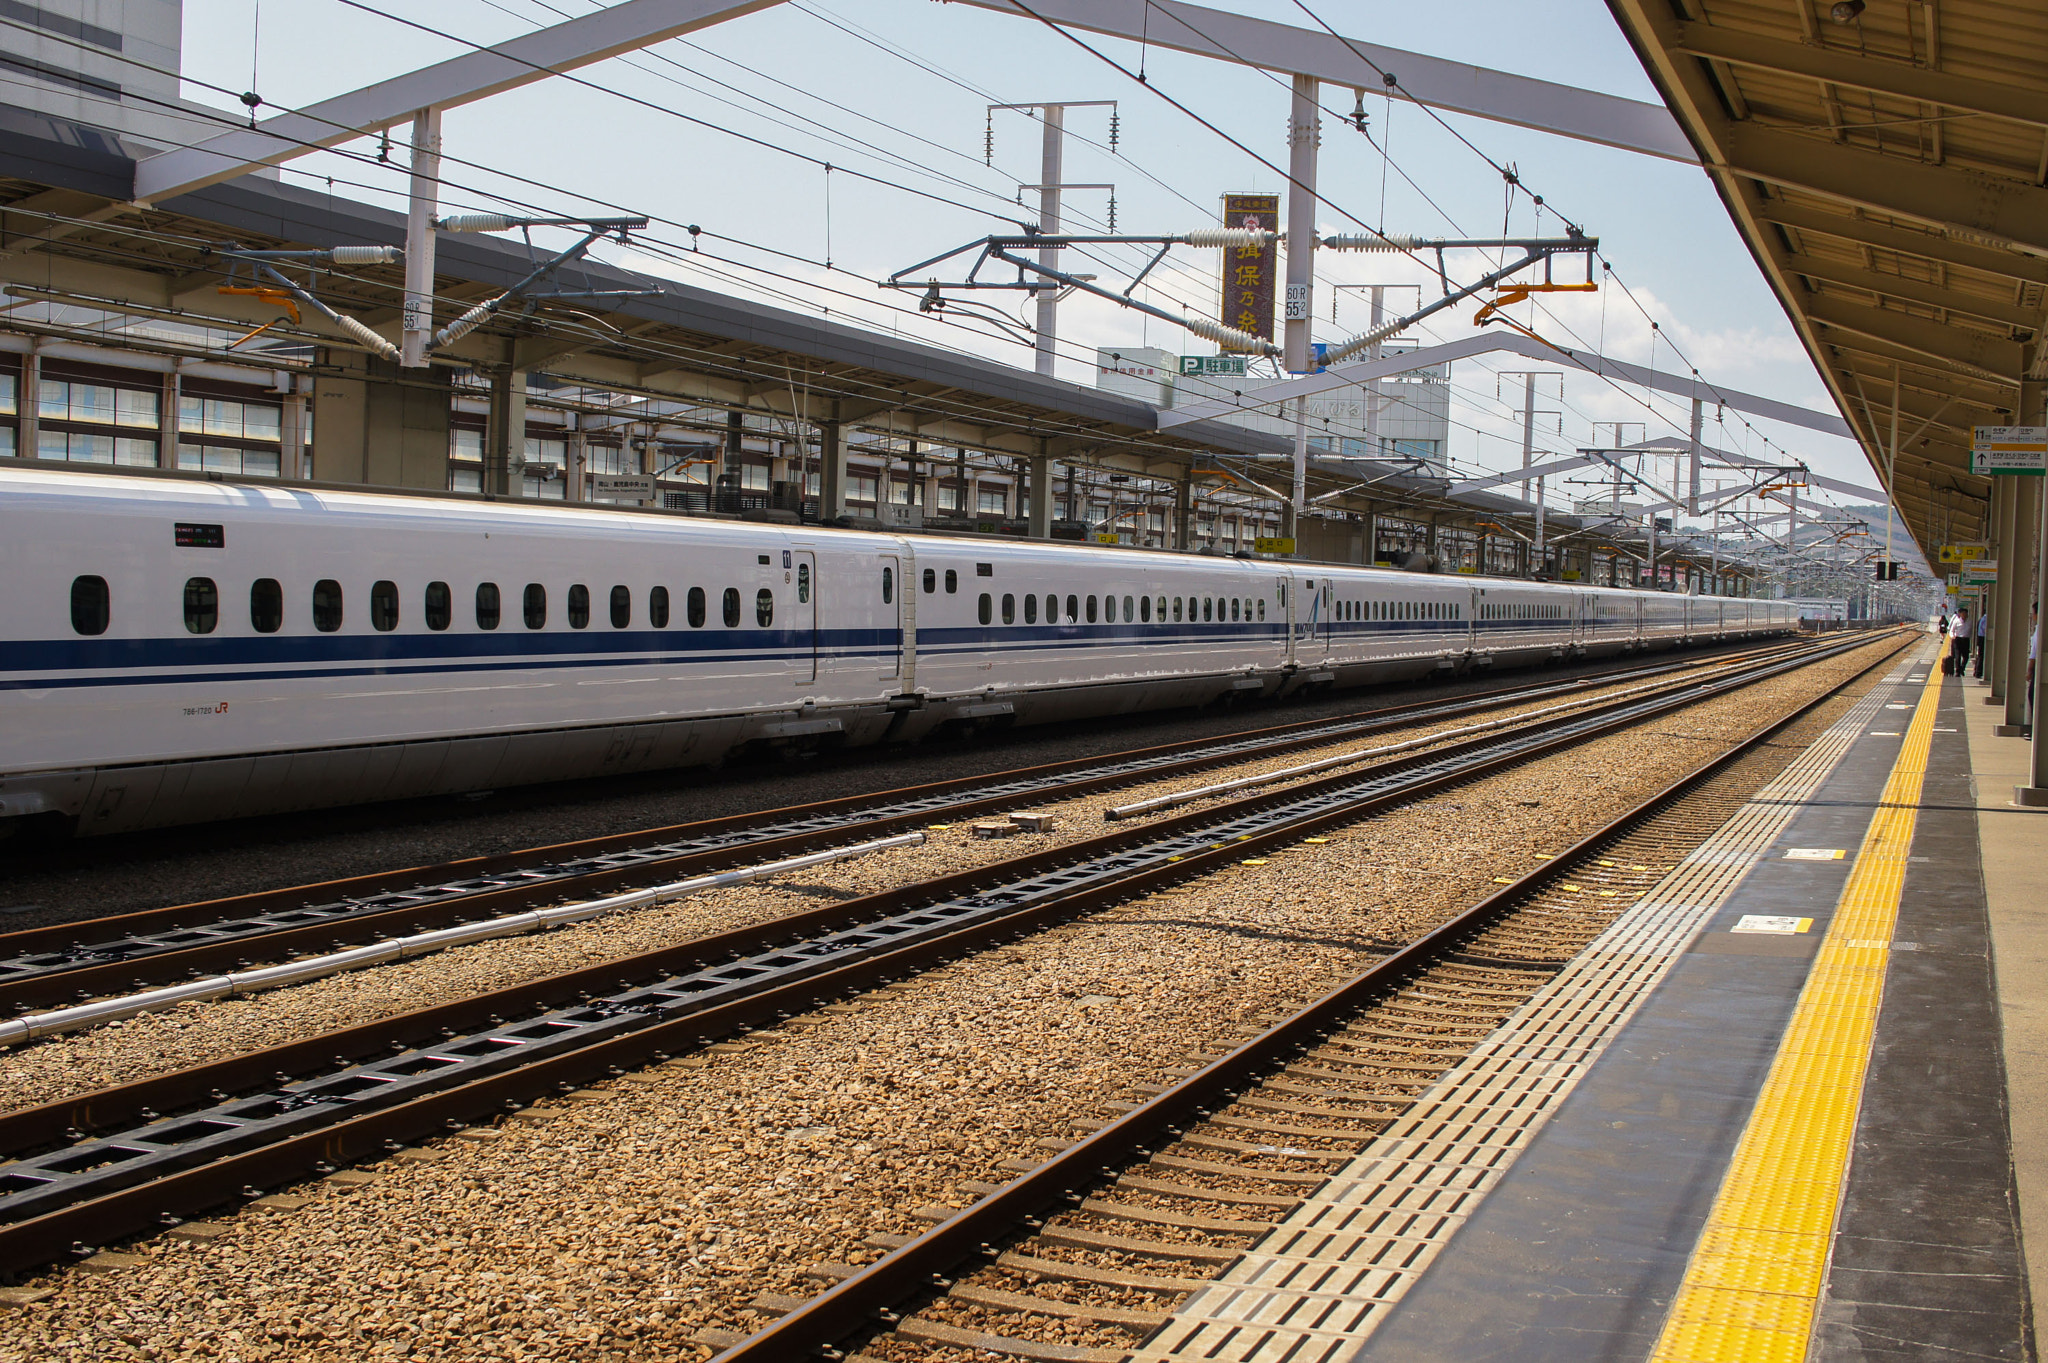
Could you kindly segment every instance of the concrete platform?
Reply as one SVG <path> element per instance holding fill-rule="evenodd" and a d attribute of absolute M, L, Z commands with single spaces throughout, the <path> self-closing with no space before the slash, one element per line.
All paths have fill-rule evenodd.
<path fill-rule="evenodd" d="M 2027 757 L 2021 740 L 1996 737 L 1982 684 L 1941 677 L 1930 646 L 1892 674 L 1843 729 L 1821 775 L 1773 797 L 1783 816 L 1758 836 L 1737 882 L 1694 898 L 1697 916 L 1647 989 L 1496 1178 L 1461 1209 L 1460 1224 L 1352 1335 L 1353 1343 L 1314 1356 L 1420 1363 L 1904 1359 L 2034 1359 L 2031 1283 L 2048 1282 L 2048 844 L 2047 812 L 2010 804 Z"/>

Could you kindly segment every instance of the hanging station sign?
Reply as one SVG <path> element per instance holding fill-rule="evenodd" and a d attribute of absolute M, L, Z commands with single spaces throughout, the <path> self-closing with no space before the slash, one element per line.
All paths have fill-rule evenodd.
<path fill-rule="evenodd" d="M 1944 564 L 1972 562 L 1990 557 L 1990 546 L 1986 544 L 1953 544 L 1940 546 L 1938 553 L 1939 561 Z"/>
<path fill-rule="evenodd" d="M 653 500 L 656 494 L 656 480 L 653 475 L 639 474 L 609 475 L 592 475 L 592 500 L 629 501 L 645 502 Z"/>
<path fill-rule="evenodd" d="M 1996 561 L 1984 560 L 1977 560 L 1962 564 L 1960 574 L 1961 583 L 1964 587 L 1995 586 L 1998 574 L 1998 565 Z"/>
<path fill-rule="evenodd" d="M 1218 321 L 1227 326 L 1272 341 L 1274 337 L 1275 284 L 1278 271 L 1278 243 L 1270 241 L 1261 245 L 1224 249 Z M 1280 198 L 1278 194 L 1226 193 L 1222 202 L 1223 226 L 1277 232 L 1279 228 Z"/>
<path fill-rule="evenodd" d="M 2027 476 L 2043 476 L 2048 466 L 2048 427 L 1978 426 L 1973 429 L 1972 454 L 1972 472 L 1980 476 L 2014 475 Z"/>

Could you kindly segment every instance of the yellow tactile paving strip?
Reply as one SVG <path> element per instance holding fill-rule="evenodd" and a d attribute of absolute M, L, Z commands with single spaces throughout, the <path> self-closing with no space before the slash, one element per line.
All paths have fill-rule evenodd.
<path fill-rule="evenodd" d="M 1735 1152 L 1650 1363 L 1795 1363 L 1804 1358 L 1826 1270 L 1877 1020 L 1939 702 L 1941 677 L 1931 669 L 1897 759 L 1750 1120 Z"/>

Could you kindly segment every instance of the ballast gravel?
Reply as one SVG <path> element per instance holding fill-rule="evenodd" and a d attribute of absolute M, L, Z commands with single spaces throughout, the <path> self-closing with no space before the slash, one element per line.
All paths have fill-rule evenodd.
<path fill-rule="evenodd" d="M 826 865 L 759 884 L 731 887 L 542 934 L 489 941 L 244 998 L 201 1001 L 0 1052 L 0 1112 L 27 1107 L 303 1038 L 821 907 L 830 903 L 1033 853 L 1096 835 L 1108 828 L 1102 812 L 1112 806 L 1241 776 L 1266 773 L 1337 754 L 1377 747 L 1471 723 L 1600 698 L 1644 683 L 1630 682 L 1488 711 L 1485 715 L 1390 731 L 1034 807 L 1056 819 L 1049 832 L 991 840 L 975 836 L 972 822 L 931 825 L 927 843 Z M 1149 816 L 1155 822 L 1208 802 Z"/>
<path fill-rule="evenodd" d="M 1746 734 L 1759 716 L 1842 679 L 1869 655 L 1760 685 L 1586 750 L 1564 754 L 1181 887 L 1031 937 L 722 1048 L 604 1084 L 590 1101 L 564 1101 L 373 1166 L 368 1183 L 320 1182 L 293 1190 L 311 1198 L 297 1211 L 222 1213 L 217 1237 L 192 1242 L 163 1235 L 132 1247 L 145 1262 L 111 1274 L 57 1273 L 28 1284 L 54 1294 L 0 1318 L 0 1363 L 102 1360 L 703 1360 L 717 1351 L 698 1330 L 750 1331 L 762 1322 L 746 1306 L 760 1292 L 810 1296 L 812 1265 L 872 1261 L 868 1235 L 920 1231 L 917 1208 L 966 1206 L 969 1181 L 1004 1182 L 1003 1161 L 1042 1155 L 1039 1141 L 1071 1137 L 1071 1122 L 1205 1047 L 1223 1046 L 1249 1022 L 1303 1002 L 1354 972 L 1373 944 L 1409 937 L 1650 792 L 1711 747 Z"/>

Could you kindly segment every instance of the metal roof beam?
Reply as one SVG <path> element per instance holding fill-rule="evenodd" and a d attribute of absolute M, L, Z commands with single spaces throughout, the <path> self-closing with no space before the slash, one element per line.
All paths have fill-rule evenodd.
<path fill-rule="evenodd" d="M 1822 283 L 1858 290 L 1930 308 L 1942 309 L 1996 324 L 2031 331 L 2040 325 L 2039 311 L 1963 293 L 1955 289 L 1831 261 L 1819 261 L 1802 254 L 1786 261 L 1786 272 Z"/>
<path fill-rule="evenodd" d="M 2048 284 L 2048 260 L 1856 216 L 1830 212 L 1776 198 L 1754 202 L 1751 209 L 1759 220 L 1804 232 L 1817 233 L 1849 242 L 2029 282 Z"/>
<path fill-rule="evenodd" d="M 772 6 L 780 0 L 624 0 L 610 7 L 395 77 L 197 144 L 143 158 L 137 163 L 132 198 L 142 204 L 159 202 L 396 125 L 422 109 L 455 107 Z"/>
<path fill-rule="evenodd" d="M 1695 151 L 1668 110 L 1660 106 L 1287 25 L 1167 0 L 1030 0 L 1029 11 L 1009 0 L 960 0 L 978 7 L 1271 71 L 1308 76 L 1336 85 L 1381 92 L 1383 71 L 1398 77 L 1400 90 L 1423 105 L 1689 164 L 1699 163 Z"/>
<path fill-rule="evenodd" d="M 1478 354 L 1503 351 L 1541 362 L 1563 365 L 1680 396 L 1697 397 L 1758 416 L 1834 436 L 1855 439 L 1849 424 L 1841 417 L 1656 370 L 1586 352 L 1560 348 L 1518 333 L 1488 332 L 1435 346 L 1386 356 L 1379 360 L 1334 366 L 1324 372 L 1250 390 L 1250 402 L 1241 391 L 1236 400 L 1215 399 L 1159 413 L 1160 429 L 1272 406 L 1292 398 L 1337 389 Z"/>
<path fill-rule="evenodd" d="M 1818 81 L 2006 119 L 2037 127 L 2048 126 L 2048 106 L 2038 93 L 1972 76 L 1959 76 L 1934 68 L 1874 57 L 1846 50 L 1767 37 L 1726 27 L 1682 22 L 1675 24 L 1676 39 L 1671 50 L 1730 64 L 1808 77 Z"/>
<path fill-rule="evenodd" d="M 1947 166 L 1938 166 L 1762 126 L 1754 122 L 1728 123 L 1717 131 L 1726 148 L 1725 169 L 1731 173 L 1810 192 L 1846 203 L 1967 233 L 1994 244 L 2048 257 L 2048 189 Z"/>
<path fill-rule="evenodd" d="M 1802 303 L 1804 313 L 1814 321 L 1833 330 L 1869 338 L 1912 353 L 1941 360 L 1994 380 L 2011 374 L 2010 383 L 2016 387 L 2023 362 L 2021 344 L 1909 316 L 1901 312 L 1855 303 L 1839 295 L 1810 294 Z"/>

